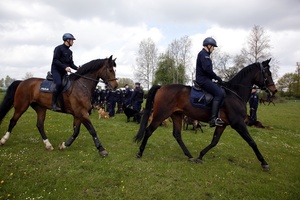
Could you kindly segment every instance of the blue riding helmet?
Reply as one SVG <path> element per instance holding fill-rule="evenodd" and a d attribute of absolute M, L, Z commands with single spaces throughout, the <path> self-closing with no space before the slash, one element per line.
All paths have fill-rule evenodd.
<path fill-rule="evenodd" d="M 215 40 L 211 37 L 206 37 L 208 38 L 204 39 L 203 44 L 203 46 L 206 46 L 211 45 L 215 47 L 217 47 L 217 44 Z"/>
<path fill-rule="evenodd" d="M 62 38 L 64 42 L 65 41 L 69 39 L 72 40 L 76 40 L 72 34 L 70 33 L 65 33 Z"/>

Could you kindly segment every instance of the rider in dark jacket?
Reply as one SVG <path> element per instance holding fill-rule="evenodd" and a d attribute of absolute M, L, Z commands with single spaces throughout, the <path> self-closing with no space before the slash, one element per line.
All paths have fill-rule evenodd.
<path fill-rule="evenodd" d="M 58 46 L 54 49 L 54 53 L 51 67 L 51 71 L 53 78 L 53 80 L 56 85 L 56 89 L 53 93 L 52 100 L 52 110 L 57 111 L 61 108 L 57 108 L 56 104 L 57 102 L 57 98 L 61 92 L 62 88 L 62 81 L 63 77 L 68 73 L 66 72 L 71 72 L 71 68 L 77 71 L 78 67 L 74 64 L 73 59 L 72 52 L 69 48 L 73 45 L 75 39 L 73 35 L 69 33 L 65 33 L 62 38 L 64 42 L 64 43 Z"/>
<path fill-rule="evenodd" d="M 196 63 L 196 81 L 202 88 L 210 93 L 214 96 L 214 98 L 212 103 L 211 116 L 209 121 L 210 127 L 219 126 L 223 126 L 224 123 L 221 118 L 218 117 L 220 104 L 222 103 L 224 97 L 224 93 L 219 86 L 212 82 L 212 79 L 216 80 L 220 83 L 222 83 L 222 79 L 214 73 L 213 68 L 212 62 L 210 56 L 214 49 L 217 45 L 216 41 L 213 38 L 209 37 L 203 41 L 203 48 L 198 54 L 198 55 Z"/>

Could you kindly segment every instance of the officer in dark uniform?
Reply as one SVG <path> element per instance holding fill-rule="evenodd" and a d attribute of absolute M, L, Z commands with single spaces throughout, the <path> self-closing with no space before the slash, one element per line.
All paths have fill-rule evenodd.
<path fill-rule="evenodd" d="M 109 89 L 106 94 L 107 106 L 109 114 L 110 117 L 114 117 L 115 115 L 115 109 L 117 100 L 117 96 L 116 91 Z"/>
<path fill-rule="evenodd" d="M 117 89 L 116 91 L 117 105 L 117 109 L 116 113 L 118 114 L 122 112 L 123 100 L 123 93 L 121 89 Z"/>
<path fill-rule="evenodd" d="M 106 90 L 105 89 L 101 89 L 100 92 L 100 103 L 99 103 L 101 108 L 105 109 L 106 101 Z"/>
<path fill-rule="evenodd" d="M 141 110 L 141 105 L 143 102 L 144 91 L 140 88 L 140 83 L 136 82 L 135 84 L 135 88 L 131 96 L 131 97 L 130 101 L 133 107 L 133 109 L 138 111 L 139 113 Z"/>
<path fill-rule="evenodd" d="M 256 89 L 255 85 L 252 89 L 251 94 L 249 101 L 250 109 L 250 118 L 252 122 L 256 122 L 257 120 L 257 111 L 259 99 L 258 94 L 256 93 Z"/>
<path fill-rule="evenodd" d="M 196 64 L 196 82 L 205 90 L 212 94 L 214 97 L 212 104 L 211 115 L 209 122 L 210 127 L 219 126 L 223 126 L 224 123 L 221 118 L 218 117 L 220 104 L 222 103 L 224 97 L 224 93 L 219 86 L 212 82 L 212 79 L 216 80 L 220 83 L 222 83 L 222 79 L 214 73 L 212 63 L 210 56 L 214 49 L 217 45 L 216 41 L 213 38 L 209 37 L 203 41 L 203 48 L 198 54 Z"/>
<path fill-rule="evenodd" d="M 124 104 L 126 108 L 129 104 L 131 104 L 130 99 L 131 99 L 132 91 L 129 87 L 128 83 L 127 85 L 126 83 L 125 85 L 124 88 L 125 86 L 124 97 Z"/>
<path fill-rule="evenodd" d="M 69 48 L 73 45 L 75 39 L 73 35 L 69 33 L 65 33 L 62 38 L 64 42 L 64 43 L 58 46 L 54 49 L 54 53 L 51 67 L 51 71 L 53 78 L 53 80 L 56 85 L 56 89 L 53 93 L 52 100 L 52 110 L 57 111 L 61 110 L 56 105 L 57 101 L 57 97 L 58 97 L 62 90 L 62 81 L 63 77 L 68 73 L 66 72 L 71 72 L 71 68 L 77 71 L 78 67 L 74 64 L 73 59 L 72 52 Z"/>

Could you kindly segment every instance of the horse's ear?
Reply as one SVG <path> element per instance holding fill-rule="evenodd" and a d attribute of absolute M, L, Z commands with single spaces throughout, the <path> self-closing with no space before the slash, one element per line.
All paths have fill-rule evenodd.
<path fill-rule="evenodd" d="M 265 66 L 269 65 L 269 64 L 271 60 L 271 58 L 262 62 L 263 66 Z"/>
<path fill-rule="evenodd" d="M 113 55 L 110 56 L 108 61 L 111 62 L 112 60 Z"/>
<path fill-rule="evenodd" d="M 116 58 L 112 61 L 116 61 L 117 58 Z"/>

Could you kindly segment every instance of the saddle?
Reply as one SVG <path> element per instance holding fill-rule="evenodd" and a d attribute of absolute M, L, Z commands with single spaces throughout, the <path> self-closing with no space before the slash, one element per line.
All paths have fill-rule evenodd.
<path fill-rule="evenodd" d="M 211 107 L 211 103 L 213 99 L 213 95 L 209 93 L 199 86 L 199 85 L 195 80 L 193 81 L 194 85 L 191 89 L 190 101 L 193 106 L 201 108 L 209 108 Z"/>
<path fill-rule="evenodd" d="M 42 82 L 40 86 L 40 90 L 41 92 L 52 93 L 54 92 L 56 88 L 56 85 L 53 81 L 53 77 L 51 73 L 52 72 L 47 72 L 47 74 L 46 79 Z M 63 87 L 62 93 L 69 89 L 71 85 L 68 74 L 63 77 L 62 84 L 62 89 Z"/>

